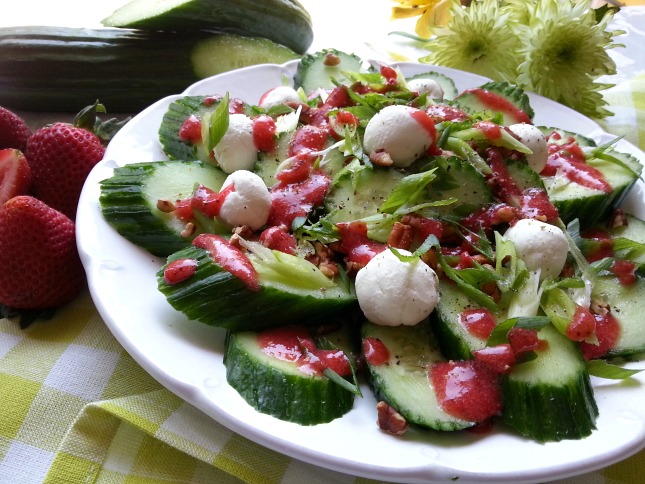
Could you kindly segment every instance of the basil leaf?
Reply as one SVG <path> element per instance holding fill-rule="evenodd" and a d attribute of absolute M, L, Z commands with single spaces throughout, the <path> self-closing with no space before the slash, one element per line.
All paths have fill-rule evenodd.
<path fill-rule="evenodd" d="M 207 120 L 208 124 L 208 152 L 212 151 L 222 139 L 229 127 L 229 94 L 227 93 Z"/>

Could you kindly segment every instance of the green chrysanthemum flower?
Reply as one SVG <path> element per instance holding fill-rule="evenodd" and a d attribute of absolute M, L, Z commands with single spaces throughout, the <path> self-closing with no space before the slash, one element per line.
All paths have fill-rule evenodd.
<path fill-rule="evenodd" d="M 432 53 L 420 59 L 421 62 L 435 64 L 468 71 L 494 79 L 516 82 L 516 69 L 521 60 L 518 55 L 520 41 L 510 27 L 509 22 L 510 13 L 503 12 L 499 7 L 497 1 L 484 0 L 480 2 L 473 2 L 469 8 L 458 6 L 452 9 L 452 19 L 446 27 L 435 29 L 436 37 L 425 45 Z"/>
<path fill-rule="evenodd" d="M 613 14 L 609 12 L 598 22 L 589 1 L 549 0 L 540 0 L 534 4 L 526 3 L 530 13 L 527 24 L 514 24 L 519 37 L 525 40 L 519 52 L 523 60 L 518 67 L 517 83 L 524 88 L 538 93 L 562 103 L 588 116 L 600 118 L 612 114 L 603 108 L 606 104 L 599 91 L 607 88 L 612 85 L 598 83 L 594 81 L 598 76 L 614 74 L 617 69 L 606 49 L 613 47 L 611 38 L 621 32 L 606 31 L 607 24 Z"/>

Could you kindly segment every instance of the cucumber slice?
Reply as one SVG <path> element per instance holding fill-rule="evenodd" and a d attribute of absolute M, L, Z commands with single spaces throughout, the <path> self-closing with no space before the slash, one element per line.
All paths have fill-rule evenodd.
<path fill-rule="evenodd" d="M 539 337 L 547 342 L 548 346 L 533 360 L 516 365 L 502 380 L 502 390 L 504 405 L 502 420 L 521 434 L 539 442 L 556 441 L 567 439 L 579 439 L 590 435 L 595 428 L 595 421 L 598 411 L 586 366 L 578 347 L 555 329 L 551 324 L 539 331 Z"/>
<path fill-rule="evenodd" d="M 599 158 L 588 159 L 588 164 L 599 170 L 613 190 L 609 193 L 580 185 L 557 177 L 542 177 L 548 195 L 553 204 L 558 210 L 561 219 L 566 223 L 578 218 L 582 227 L 589 227 L 606 219 L 612 209 L 618 206 L 637 180 L 637 176 L 633 170 L 619 164 Z"/>
<path fill-rule="evenodd" d="M 456 97 L 455 101 L 458 107 L 471 114 L 482 112 L 486 112 L 494 114 L 500 113 L 503 117 L 502 124 L 507 126 L 518 123 L 526 122 L 530 123 L 534 116 L 534 112 L 530 104 L 529 98 L 522 89 L 506 82 L 489 82 L 477 88 L 466 90 Z"/>
<path fill-rule="evenodd" d="M 330 89 L 336 86 L 333 81 L 344 82 L 348 80 L 342 72 L 357 72 L 362 70 L 363 63 L 362 59 L 355 55 L 346 53 L 335 49 L 325 49 L 318 52 L 304 55 L 299 62 L 294 78 L 295 89 L 301 88 L 308 94 L 318 89 Z M 329 58 L 333 58 L 331 63 Z"/>
<path fill-rule="evenodd" d="M 291 324 L 317 324 L 356 305 L 356 300 L 351 286 L 339 280 L 329 280 L 313 265 L 303 259 L 280 253 L 276 261 L 263 264 L 254 256 L 249 257 L 259 275 L 259 290 L 252 290 L 241 280 L 217 264 L 206 250 L 191 246 L 172 254 L 157 275 L 159 289 L 165 296 L 171 306 L 193 320 L 235 331 L 256 331 Z M 177 284 L 168 284 L 164 279 L 164 270 L 173 260 L 192 259 L 197 261 L 197 270 L 193 276 Z"/>
<path fill-rule="evenodd" d="M 395 187 L 404 176 L 403 172 L 390 168 L 376 166 L 372 168 L 366 168 L 354 173 L 349 173 L 339 179 L 331 189 L 325 201 L 325 209 L 330 214 L 328 217 L 331 223 L 355 221 L 364 217 L 375 215 L 381 205 L 389 196 Z"/>
<path fill-rule="evenodd" d="M 193 237 L 204 231 L 198 222 L 196 232 L 190 237 L 184 237 L 180 235 L 186 224 L 171 214 L 160 211 L 157 207 L 157 200 L 162 199 L 174 201 L 192 196 L 196 183 L 200 183 L 216 191 L 220 189 L 226 177 L 225 173 L 213 166 L 199 161 L 159 161 L 133 164 L 115 168 L 113 176 L 100 182 L 101 193 L 99 199 L 103 215 L 108 223 L 116 229 L 118 233 L 130 241 L 157 256 L 165 257 L 182 248 L 188 246 Z"/>
<path fill-rule="evenodd" d="M 362 340 L 369 338 L 380 340 L 388 350 L 389 360 L 384 364 L 370 364 L 370 359 L 366 358 L 370 384 L 378 400 L 383 400 L 393 407 L 410 423 L 432 429 L 447 431 L 458 430 L 473 426 L 474 422 L 463 420 L 448 414 L 441 408 L 429 376 L 430 367 L 433 363 L 446 361 L 438 346 L 426 321 L 413 326 L 385 327 L 366 322 L 362 326 Z"/>
<path fill-rule="evenodd" d="M 455 284 L 448 280 L 440 279 L 440 290 L 441 298 L 431 317 L 432 328 L 437 339 L 442 352 L 448 359 L 461 360 L 472 359 L 474 351 L 484 348 L 487 341 L 469 333 L 459 321 L 461 312 L 478 308 Z"/>
<path fill-rule="evenodd" d="M 590 138 L 583 135 L 559 128 L 543 126 L 537 126 L 547 138 L 549 136 L 553 133 L 557 133 L 562 139 L 570 138 L 574 138 L 578 144 L 582 147 L 593 147 L 597 146 L 594 140 Z"/>
<path fill-rule="evenodd" d="M 244 0 L 134 0 L 118 9 L 101 22 L 104 26 L 159 31 L 167 30 L 182 31 L 208 30 L 213 31 L 225 31 L 266 38 L 290 48 L 299 53 L 304 53 L 313 42 L 313 32 L 310 16 L 303 6 L 295 0 L 267 0 L 260 2 Z"/>
<path fill-rule="evenodd" d="M 524 162 L 507 159 L 506 162 L 508 172 L 520 191 L 523 191 L 530 188 L 539 188 L 544 189 L 544 183 L 540 175 L 533 170 L 528 164 Z"/>
<path fill-rule="evenodd" d="M 280 359 L 263 350 L 260 342 L 263 336 L 261 333 L 246 331 L 234 333 L 229 332 L 227 336 L 224 361 L 228 383 L 253 407 L 260 412 L 271 415 L 279 419 L 293 422 L 303 425 L 314 425 L 329 422 L 347 413 L 353 406 L 354 394 L 321 374 L 308 374 L 300 370 L 297 362 Z M 269 333 L 275 338 L 285 333 L 278 331 Z M 307 335 L 307 331 L 299 330 L 297 334 Z"/>
<path fill-rule="evenodd" d="M 193 142 L 182 140 L 179 134 L 186 121 L 190 116 L 194 116 L 201 121 L 216 110 L 221 101 L 212 96 L 185 96 L 176 100 L 169 105 L 164 115 L 158 131 L 158 137 L 164 152 L 171 160 L 200 160 L 206 162 L 213 162 L 212 158 L 202 139 Z M 243 108 L 244 114 L 253 115 L 254 111 L 250 105 L 244 103 Z"/>
<path fill-rule="evenodd" d="M 275 176 L 277 168 L 282 162 L 288 158 L 289 145 L 291 138 L 291 133 L 282 133 L 277 139 L 275 151 L 267 152 L 259 152 L 259 157 L 254 167 L 254 171 L 265 183 L 269 188 L 278 182 Z"/>
<path fill-rule="evenodd" d="M 438 156 L 428 165 L 428 169 L 435 169 L 436 178 L 427 187 L 427 201 L 439 201 L 454 198 L 455 202 L 448 205 L 422 209 L 421 213 L 426 216 L 442 215 L 444 216 L 453 215 L 459 218 L 464 217 L 494 202 L 493 192 L 482 174 L 469 162 L 457 157 L 444 158 Z"/>
<path fill-rule="evenodd" d="M 621 285 L 614 276 L 605 276 L 596 279 L 592 293 L 592 299 L 598 299 L 609 304 L 611 313 L 618 321 L 620 328 L 619 336 L 613 348 L 608 352 L 607 357 L 630 357 L 638 354 L 645 353 L 645 324 L 643 324 L 643 314 L 645 314 L 645 280 L 638 276 L 632 285 Z"/>
<path fill-rule="evenodd" d="M 434 71 L 431 71 L 419 74 L 406 78 L 406 82 L 415 79 L 431 79 L 435 81 L 440 85 L 443 90 L 444 94 L 443 99 L 452 100 L 456 98 L 459 92 L 453 80 L 447 76 L 441 73 Z"/>

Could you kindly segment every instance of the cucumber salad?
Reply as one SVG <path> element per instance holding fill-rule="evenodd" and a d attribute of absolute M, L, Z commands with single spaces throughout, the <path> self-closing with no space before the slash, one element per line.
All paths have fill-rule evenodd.
<path fill-rule="evenodd" d="M 594 431 L 598 412 L 590 377 L 625 379 L 636 373 L 620 364 L 645 354 L 645 223 L 620 205 L 640 176 L 643 167 L 633 155 L 616 150 L 616 140 L 601 146 L 585 136 L 559 128 L 535 125 L 529 96 L 515 85 L 493 82 L 459 92 L 451 78 L 434 71 L 406 78 L 398 67 L 366 62 L 354 55 L 330 49 L 301 57 L 295 76 L 256 99 L 237 99 L 226 92 L 178 97 L 167 108 L 157 135 L 167 159 L 123 165 L 99 184 L 103 218 L 124 238 L 166 261 L 157 273 L 158 288 L 171 306 L 191 319 L 226 330 L 224 362 L 228 384 L 257 411 L 301 425 L 324 424 L 345 415 L 366 390 L 375 395 L 374 419 L 381 430 L 402 437 L 410 426 L 441 431 L 478 430 L 499 424 L 538 442 L 585 438 Z"/>

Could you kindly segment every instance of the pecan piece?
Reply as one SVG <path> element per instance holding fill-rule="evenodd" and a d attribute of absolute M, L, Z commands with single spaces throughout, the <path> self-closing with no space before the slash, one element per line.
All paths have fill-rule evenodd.
<path fill-rule="evenodd" d="M 408 427 L 408 422 L 399 412 L 384 401 L 379 401 L 377 405 L 377 425 L 382 430 L 389 433 L 400 436 L 404 435 Z"/>

